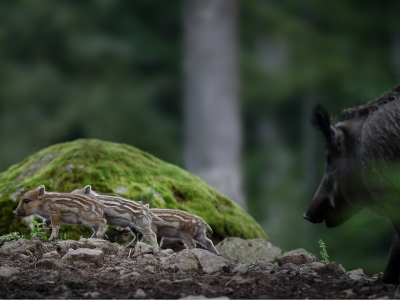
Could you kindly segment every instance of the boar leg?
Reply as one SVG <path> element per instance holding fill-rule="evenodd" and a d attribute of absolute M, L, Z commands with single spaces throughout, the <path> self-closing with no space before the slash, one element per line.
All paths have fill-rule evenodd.
<path fill-rule="evenodd" d="M 52 233 L 49 239 L 49 241 L 55 240 L 57 238 L 61 223 L 61 214 L 58 212 L 51 215 L 51 219 Z"/>
<path fill-rule="evenodd" d="M 400 241 L 399 236 L 400 235 L 396 234 L 392 245 L 390 251 L 389 256 L 389 260 L 386 268 L 383 274 L 382 278 L 382 282 L 387 283 L 398 284 L 399 282 L 400 268 Z"/>
<path fill-rule="evenodd" d="M 203 246 L 211 252 L 215 254 L 219 255 L 218 251 L 217 250 L 214 246 L 213 242 L 209 239 L 207 237 L 205 233 L 203 232 L 198 232 L 194 237 L 194 241 Z"/>

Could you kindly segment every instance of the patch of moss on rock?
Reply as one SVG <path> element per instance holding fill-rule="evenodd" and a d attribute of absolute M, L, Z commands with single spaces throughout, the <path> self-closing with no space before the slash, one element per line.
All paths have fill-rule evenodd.
<path fill-rule="evenodd" d="M 269 239 L 257 222 L 234 202 L 219 193 L 196 176 L 174 165 L 166 163 L 147 153 L 129 145 L 108 142 L 92 139 L 81 139 L 72 142 L 57 144 L 42 150 L 11 167 L 0 175 L 0 234 L 6 234 L 12 231 L 24 231 L 28 229 L 22 218 L 15 216 L 12 212 L 16 207 L 23 193 L 44 183 L 47 191 L 71 192 L 75 188 L 90 184 L 96 192 L 119 194 L 124 197 L 142 202 L 149 203 L 151 207 L 161 207 L 185 210 L 200 216 L 214 229 L 213 239 L 217 241 L 230 236 L 241 237 L 247 239 L 260 238 Z M 82 226 L 71 226 L 63 225 L 61 232 L 68 232 L 70 238 L 88 237 L 91 233 L 90 229 Z"/>

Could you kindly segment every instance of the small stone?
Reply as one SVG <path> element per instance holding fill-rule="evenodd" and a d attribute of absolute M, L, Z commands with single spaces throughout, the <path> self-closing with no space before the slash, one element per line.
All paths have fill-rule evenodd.
<path fill-rule="evenodd" d="M 148 265 L 143 269 L 146 271 L 150 273 L 153 273 L 154 275 L 155 271 L 154 266 Z"/>
<path fill-rule="evenodd" d="M 165 249 L 160 251 L 160 255 L 165 256 L 163 257 L 168 257 L 174 254 L 174 251 L 171 249 Z"/>
<path fill-rule="evenodd" d="M 352 289 L 347 289 L 345 290 L 344 290 L 341 292 L 345 294 L 345 297 L 350 298 L 356 298 L 356 295 Z"/>
<path fill-rule="evenodd" d="M 29 263 L 31 258 L 32 257 L 22 254 L 18 254 L 15 256 L 15 260 L 16 259 L 23 263 Z"/>
<path fill-rule="evenodd" d="M 240 263 L 242 264 L 238 264 L 233 270 L 234 275 L 235 274 L 239 274 L 242 275 L 248 272 L 249 270 L 250 263 Z"/>
<path fill-rule="evenodd" d="M 65 266 L 59 259 L 51 258 L 44 258 L 40 260 L 39 260 L 36 265 L 37 267 L 47 269 L 57 269 L 57 270 L 65 268 Z"/>
<path fill-rule="evenodd" d="M 299 266 L 296 265 L 292 263 L 287 263 L 281 266 L 282 270 L 283 269 L 294 271 L 298 271 L 300 269 Z"/>
<path fill-rule="evenodd" d="M 145 243 L 141 242 L 137 242 L 132 255 L 131 256 L 131 257 L 136 258 L 143 255 L 148 254 L 155 254 L 159 251 L 158 250 L 151 246 Z"/>
<path fill-rule="evenodd" d="M 128 273 L 121 276 L 120 279 L 122 280 L 133 277 L 141 277 L 141 276 L 138 272 L 134 271 L 129 273 Z"/>
<path fill-rule="evenodd" d="M 142 299 L 146 298 L 146 294 L 145 293 L 142 289 L 139 289 L 135 292 L 134 297 L 136 299 Z"/>
<path fill-rule="evenodd" d="M 82 295 L 84 299 L 98 299 L 100 295 L 100 293 L 98 292 L 85 292 L 87 293 L 83 293 Z"/>
<path fill-rule="evenodd" d="M 20 273 L 19 269 L 14 267 L 8 266 L 1 266 L 0 269 L 0 278 L 10 279 L 9 278 Z"/>
<path fill-rule="evenodd" d="M 43 258 L 49 258 L 60 259 L 60 256 L 58 252 L 57 251 L 53 251 L 51 252 L 45 253 L 43 256 Z"/>
<path fill-rule="evenodd" d="M 186 249 L 172 255 L 165 260 L 162 266 L 165 269 L 171 269 L 186 270 L 193 269 L 197 270 L 199 267 L 198 261 L 196 255 L 189 250 L 187 249 Z"/>
<path fill-rule="evenodd" d="M 159 263 L 155 257 L 151 254 L 146 254 L 141 256 L 140 256 L 136 259 L 136 263 L 139 265 L 155 265 Z"/>
<path fill-rule="evenodd" d="M 318 260 L 315 255 L 311 254 L 297 254 L 293 255 L 279 256 L 277 259 L 278 265 L 281 266 L 287 263 L 292 263 L 296 265 L 300 265 L 314 262 L 318 262 Z"/>
<path fill-rule="evenodd" d="M 43 248 L 41 240 L 38 238 L 32 238 L 29 240 L 22 239 L 14 240 L 9 242 L 5 242 L 1 248 L 0 249 L 0 255 L 5 255 L 24 254 L 28 253 L 25 251 L 28 250 L 32 252 L 41 252 Z"/>
<path fill-rule="evenodd" d="M 81 248 L 76 250 L 71 249 L 70 248 L 68 253 L 63 256 L 62 261 L 63 263 L 68 265 L 73 264 L 77 264 L 78 262 L 91 263 L 99 264 L 103 262 L 104 258 L 104 255 L 103 251 L 97 249 L 93 249 Z"/>
<path fill-rule="evenodd" d="M 226 258 L 222 257 L 203 249 L 196 248 L 191 250 L 191 251 L 197 258 L 201 266 L 203 271 L 207 273 L 213 273 L 224 270 L 223 269 L 223 268 L 229 265 L 229 262 Z"/>
<path fill-rule="evenodd" d="M 350 271 L 346 272 L 346 276 L 347 274 L 351 279 L 356 280 L 360 279 L 365 277 L 365 275 L 362 269 L 360 268 L 358 269 L 357 269 Z"/>
<path fill-rule="evenodd" d="M 282 253 L 281 249 L 264 240 L 260 238 L 256 239 L 243 239 L 236 237 L 231 237 L 223 240 L 223 241 L 216 245 L 216 248 L 222 256 L 227 257 L 231 257 L 242 262 L 248 262 L 252 263 L 260 259 L 265 259 L 269 261 L 273 261 Z"/>

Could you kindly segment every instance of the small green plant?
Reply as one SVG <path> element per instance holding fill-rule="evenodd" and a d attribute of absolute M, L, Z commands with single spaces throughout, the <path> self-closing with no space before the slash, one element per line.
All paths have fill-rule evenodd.
<path fill-rule="evenodd" d="M 4 244 L 2 243 L 7 242 L 18 239 L 22 239 L 26 238 L 25 234 L 24 233 L 16 232 L 10 232 L 10 233 L 6 235 L 1 237 L 0 240 L 0 244 Z"/>
<path fill-rule="evenodd" d="M 50 228 L 44 227 L 45 223 L 40 223 L 35 220 L 33 222 L 34 228 L 31 232 L 30 235 L 30 237 L 32 237 L 36 236 L 45 241 L 47 240 L 47 238 L 45 230 Z"/>
<path fill-rule="evenodd" d="M 320 239 L 318 242 L 320 247 L 322 250 L 320 252 L 321 256 L 322 256 L 324 262 L 329 263 L 329 256 L 326 250 L 326 246 L 324 242 Z"/>
<path fill-rule="evenodd" d="M 323 250 L 320 251 L 321 256 L 322 256 L 324 262 L 329 263 L 329 256 L 326 249 L 327 248 L 324 242 L 321 239 L 317 242 L 319 243 L 319 247 Z M 343 269 L 344 269 L 342 265 L 340 264 L 339 263 L 339 267 Z"/>
<path fill-rule="evenodd" d="M 69 240 L 69 232 L 65 232 L 60 235 L 60 238 L 56 239 L 59 241 L 65 241 Z"/>
<path fill-rule="evenodd" d="M 30 256 L 34 256 L 34 255 L 30 250 L 26 249 L 26 253 Z"/>

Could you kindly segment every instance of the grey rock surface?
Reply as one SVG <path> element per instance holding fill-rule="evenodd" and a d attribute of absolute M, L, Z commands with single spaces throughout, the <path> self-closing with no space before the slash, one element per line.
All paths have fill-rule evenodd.
<path fill-rule="evenodd" d="M 75 264 L 80 262 L 89 263 L 100 264 L 102 263 L 104 259 L 104 255 L 103 251 L 96 249 L 80 248 L 75 250 L 73 249 L 69 249 L 68 253 L 63 256 L 62 261 L 64 264 L 68 265 Z"/>
<path fill-rule="evenodd" d="M 199 266 L 197 258 L 195 254 L 189 250 L 186 249 L 172 255 L 165 260 L 162 266 L 165 269 L 174 269 L 183 270 L 194 269 L 198 270 Z"/>
<path fill-rule="evenodd" d="M 136 258 L 143 255 L 148 254 L 158 254 L 160 251 L 149 245 L 145 243 L 141 242 L 137 242 L 135 246 L 133 254 L 132 253 L 131 257 Z"/>
<path fill-rule="evenodd" d="M 8 266 L 1 266 L 0 269 L 0 278 L 3 278 L 8 279 L 15 275 L 16 275 L 20 273 L 19 269 L 14 267 Z"/>
<path fill-rule="evenodd" d="M 139 265 L 157 265 L 159 262 L 155 257 L 154 255 L 150 254 L 140 255 L 136 260 L 136 263 Z"/>
<path fill-rule="evenodd" d="M 300 265 L 314 262 L 318 262 L 318 260 L 315 255 L 307 253 L 308 254 L 297 254 L 291 255 L 279 256 L 277 259 L 278 265 L 281 266 L 285 264 L 290 263 L 297 265 Z"/>
<path fill-rule="evenodd" d="M 197 258 L 201 266 L 203 271 L 207 273 L 212 273 L 216 272 L 224 270 L 223 269 L 223 267 L 229 266 L 229 262 L 226 258 L 222 257 L 203 249 L 196 248 L 191 250 L 191 251 Z"/>
<path fill-rule="evenodd" d="M 125 248 L 116 243 L 111 243 L 110 241 L 101 239 L 94 238 L 90 238 L 86 239 L 87 238 L 81 238 L 78 242 L 82 243 L 82 247 L 86 248 L 102 250 L 106 255 L 110 255 L 117 254 L 119 250 L 121 250 Z"/>
<path fill-rule="evenodd" d="M 36 251 L 41 253 L 42 249 L 42 244 L 39 238 L 32 238 L 29 240 L 21 239 L 8 242 L 5 242 L 0 248 L 0 255 L 26 254 L 28 250 L 32 252 L 32 253 Z"/>
<path fill-rule="evenodd" d="M 58 252 L 56 251 L 53 251 L 43 254 L 43 258 L 49 258 L 60 259 L 60 256 Z"/>
<path fill-rule="evenodd" d="M 241 263 L 237 265 L 236 265 L 232 272 L 235 274 L 239 274 L 242 275 L 248 272 L 249 271 L 250 263 Z"/>
<path fill-rule="evenodd" d="M 293 249 L 295 250 L 288 251 L 280 255 L 280 257 L 284 256 L 288 256 L 300 254 L 312 254 L 310 253 L 304 249 L 303 248 L 299 248 L 297 249 Z"/>
<path fill-rule="evenodd" d="M 366 276 L 361 268 L 358 269 L 357 269 L 350 271 L 346 272 L 346 273 L 351 279 L 356 280 L 360 279 L 361 278 L 365 278 Z"/>
<path fill-rule="evenodd" d="M 66 266 L 61 260 L 53 258 L 43 258 L 37 262 L 36 267 L 48 269 L 52 269 L 50 270 L 56 269 L 56 270 L 65 268 Z"/>
<path fill-rule="evenodd" d="M 269 261 L 273 261 L 282 253 L 281 249 L 262 239 L 249 239 L 247 240 L 235 237 L 231 237 L 225 239 L 216 246 L 216 248 L 222 256 L 226 257 L 230 257 L 238 261 L 243 262 L 248 262 L 252 263 L 260 259 L 265 259 Z"/>

